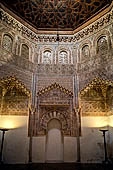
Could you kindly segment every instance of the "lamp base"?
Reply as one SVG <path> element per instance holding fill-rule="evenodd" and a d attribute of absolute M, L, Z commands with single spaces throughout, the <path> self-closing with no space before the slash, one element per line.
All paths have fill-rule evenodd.
<path fill-rule="evenodd" d="M 113 163 L 109 160 L 104 161 L 106 160 L 102 161 L 103 164 L 110 164 Z"/>

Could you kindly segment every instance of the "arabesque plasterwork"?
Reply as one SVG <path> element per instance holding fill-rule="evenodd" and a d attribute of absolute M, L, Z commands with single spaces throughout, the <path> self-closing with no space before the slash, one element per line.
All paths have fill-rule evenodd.
<path fill-rule="evenodd" d="M 34 114 L 33 119 L 32 117 L 33 128 L 32 130 L 33 136 L 44 135 L 46 134 L 47 130 L 48 122 L 53 119 L 58 119 L 61 123 L 62 127 L 61 131 L 62 130 L 63 135 L 70 136 L 76 136 L 77 134 L 77 121 L 76 114 L 73 110 L 73 94 L 72 92 L 56 83 L 53 84 L 43 89 L 38 92 L 38 100 L 37 98 L 38 103 L 36 111 Z"/>
<path fill-rule="evenodd" d="M 1 10 L 1 17 L 2 21 L 6 23 L 7 24 L 8 24 L 14 29 L 17 31 L 21 32 L 22 34 L 27 36 L 28 37 L 32 40 L 42 42 L 56 42 L 56 38 L 58 37 L 54 36 L 40 36 L 36 34 L 26 27 L 19 22 L 18 22 L 12 17 L 8 14 L 2 9 Z M 94 32 L 95 32 L 100 29 L 104 26 L 110 23 L 111 22 L 112 22 L 113 15 L 112 8 L 109 13 L 105 14 L 106 15 L 101 18 L 102 19 L 97 19 L 99 20 L 94 22 L 96 23 L 89 25 L 91 26 L 87 26 L 87 28 L 83 29 L 85 30 L 78 32 L 80 33 L 76 33 L 72 36 L 73 35 L 69 36 L 60 36 L 59 39 L 60 37 L 59 41 L 62 42 L 62 41 L 65 42 L 72 42 L 70 41 L 74 42 L 79 40 L 85 38 L 85 36 L 86 36 L 93 33 Z"/>
<path fill-rule="evenodd" d="M 113 87 L 113 82 L 104 80 L 102 79 L 96 78 L 90 82 L 82 91 L 81 89 L 80 96 L 80 103 L 82 111 L 82 116 L 106 116 L 111 115 L 112 108 L 113 104 L 113 99 L 112 95 Z"/>
<path fill-rule="evenodd" d="M 5 78 L 4 78 L 0 80 L 0 87 L 1 91 L 0 100 L 0 114 L 3 115 L 28 115 L 28 110 L 30 95 L 30 91 L 26 88 L 24 84 L 15 77 L 11 77 L 13 76 Z"/>
<path fill-rule="evenodd" d="M 15 78 L 10 78 L 2 83 L 6 88 L 0 88 L 1 114 L 21 115 L 29 116 L 33 111 L 33 116 L 29 118 L 29 133 L 30 131 L 30 123 L 34 124 L 32 130 L 33 136 L 45 135 L 47 131 L 48 122 L 53 119 L 57 119 L 61 122 L 63 135 L 70 136 L 77 136 L 78 130 L 77 122 L 79 118 L 79 132 L 81 132 L 81 116 L 107 116 L 112 115 L 113 101 L 113 97 L 112 95 L 113 87 L 112 83 L 113 79 L 112 71 L 113 73 L 113 33 L 112 29 L 113 27 L 112 23 L 113 15 L 112 9 L 96 21 L 78 32 L 68 35 L 59 35 L 59 42 L 56 41 L 56 34 L 37 34 L 15 19 L 1 8 L 0 35 L 0 68 L 4 75 L 11 74 L 15 71 L 15 75 L 22 75 L 24 81 L 21 83 Z M 73 99 L 75 90 L 73 84 L 73 76 L 78 75 L 80 98 L 80 113 L 77 118 L 77 112 L 75 104 Z M 32 103 L 29 104 L 29 100 L 32 89 L 32 80 L 31 75 L 35 73 L 37 78 L 35 96 L 37 102 L 32 111 Z M 6 38 L 6 34 L 12 38 L 13 44 L 11 49 L 9 52 L 3 45 L 4 35 Z M 22 56 L 22 45 L 26 45 L 29 49 L 29 57 Z M 31 88 L 27 92 L 27 85 Z M 13 87 L 11 82 L 16 82 Z M 22 96 L 18 91 L 22 91 Z M 6 89 L 7 87 L 9 92 L 7 93 Z M 15 96 L 15 90 L 17 94 Z M 6 98 L 5 94 L 7 94 Z"/>

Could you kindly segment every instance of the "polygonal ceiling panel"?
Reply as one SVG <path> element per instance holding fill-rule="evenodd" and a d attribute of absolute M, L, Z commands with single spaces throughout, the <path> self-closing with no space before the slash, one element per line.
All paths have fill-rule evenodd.
<path fill-rule="evenodd" d="M 80 26 L 81 25 L 87 20 L 93 16 L 102 9 L 108 6 L 113 1 L 111 0 L 1 0 L 4 5 L 6 6 L 19 16 L 34 26 L 35 28 L 40 29 L 46 29 L 54 30 L 56 29 L 63 30 L 64 28 L 68 30 L 73 30 Z"/>

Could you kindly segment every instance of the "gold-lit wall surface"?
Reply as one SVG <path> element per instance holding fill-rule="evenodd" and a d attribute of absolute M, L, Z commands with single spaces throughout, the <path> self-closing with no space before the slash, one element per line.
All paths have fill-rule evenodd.
<path fill-rule="evenodd" d="M 105 116 L 101 117 L 102 116 L 95 117 L 91 116 L 93 117 L 82 117 L 82 122 L 81 122 L 83 127 L 96 128 L 97 128 L 97 130 L 100 128 L 109 126 L 110 122 L 109 124 L 109 117 Z"/>
<path fill-rule="evenodd" d="M 109 121 L 109 126 L 112 127 L 113 127 L 113 116 L 109 116 L 108 123 Z"/>
<path fill-rule="evenodd" d="M 5 134 L 4 144 L 3 157 L 4 163 L 8 163 L 6 162 L 13 163 L 27 163 L 28 161 L 28 153 L 27 155 L 29 143 L 27 132 L 28 130 L 28 117 L 24 116 L 25 117 L 21 116 L 17 117 L 18 116 L 0 116 L 0 127 L 9 129 Z M 2 131 L 0 131 L 0 139 L 3 139 L 2 138 Z M 1 143 L 1 140 L 0 141 Z"/>
<path fill-rule="evenodd" d="M 26 127 L 27 122 L 26 121 L 27 117 L 25 116 L 26 117 L 22 116 L 12 116 L 8 115 L 10 116 L 0 116 L 0 127 L 3 128 L 11 129 L 12 130 L 20 128 L 24 128 L 25 125 Z"/>
<path fill-rule="evenodd" d="M 113 149 L 113 144 L 112 146 L 113 138 L 113 127 L 111 125 L 112 120 L 113 122 L 113 117 L 104 117 L 99 116 L 97 117 L 82 117 L 82 123 L 81 121 L 82 127 L 81 144 L 81 151 L 82 161 L 85 162 L 92 163 L 101 162 L 101 160 L 104 160 L 104 144 L 103 133 L 99 130 L 103 129 L 107 129 L 106 135 L 107 151 L 109 159 L 113 156 L 113 154 L 111 150 Z"/>

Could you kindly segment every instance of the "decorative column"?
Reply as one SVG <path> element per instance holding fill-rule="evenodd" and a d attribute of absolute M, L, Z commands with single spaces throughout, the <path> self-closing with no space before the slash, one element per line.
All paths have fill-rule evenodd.
<path fill-rule="evenodd" d="M 108 162 L 107 150 L 106 141 L 106 136 L 105 135 L 108 130 L 109 129 L 101 129 L 99 130 L 103 133 L 104 141 L 104 156 L 105 158 L 104 163 Z"/>
<path fill-rule="evenodd" d="M 101 85 L 102 94 L 104 99 L 105 105 L 105 110 L 107 113 L 107 95 L 106 97 L 107 93 L 107 90 L 108 86 L 106 85 Z"/>
<path fill-rule="evenodd" d="M 4 104 L 4 99 L 6 92 L 7 94 L 7 89 L 3 88 L 2 91 L 2 98 L 1 103 L 1 107 L 0 111 L 1 109 L 1 115 L 3 110 Z"/>
<path fill-rule="evenodd" d="M 74 104 L 74 110 L 76 114 L 77 120 L 77 138 L 76 136 L 77 142 L 77 162 L 81 162 L 80 147 L 80 130 L 79 132 L 80 126 L 80 121 L 79 116 L 80 112 L 79 103 L 79 94 L 78 96 L 79 90 L 79 78 L 77 74 L 76 74 L 73 79 L 74 83 L 73 82 L 74 87 L 74 91 L 73 89 L 74 94 L 74 98 L 73 103 L 74 101 L 73 106 Z"/>
<path fill-rule="evenodd" d="M 3 163 L 3 157 L 2 159 L 3 155 L 3 151 L 4 143 L 5 136 L 5 132 L 6 132 L 10 129 L 4 128 L 0 128 L 0 131 L 2 131 L 2 139 L 1 144 L 0 157 L 0 163 Z"/>
<path fill-rule="evenodd" d="M 33 133 L 33 120 L 36 109 L 36 74 L 34 73 L 32 73 L 32 81 L 31 88 L 32 92 L 31 97 L 31 104 L 29 105 L 31 105 L 29 109 L 29 116 L 30 128 L 29 133 L 30 131 L 29 145 L 29 163 L 32 163 L 32 147 Z"/>

